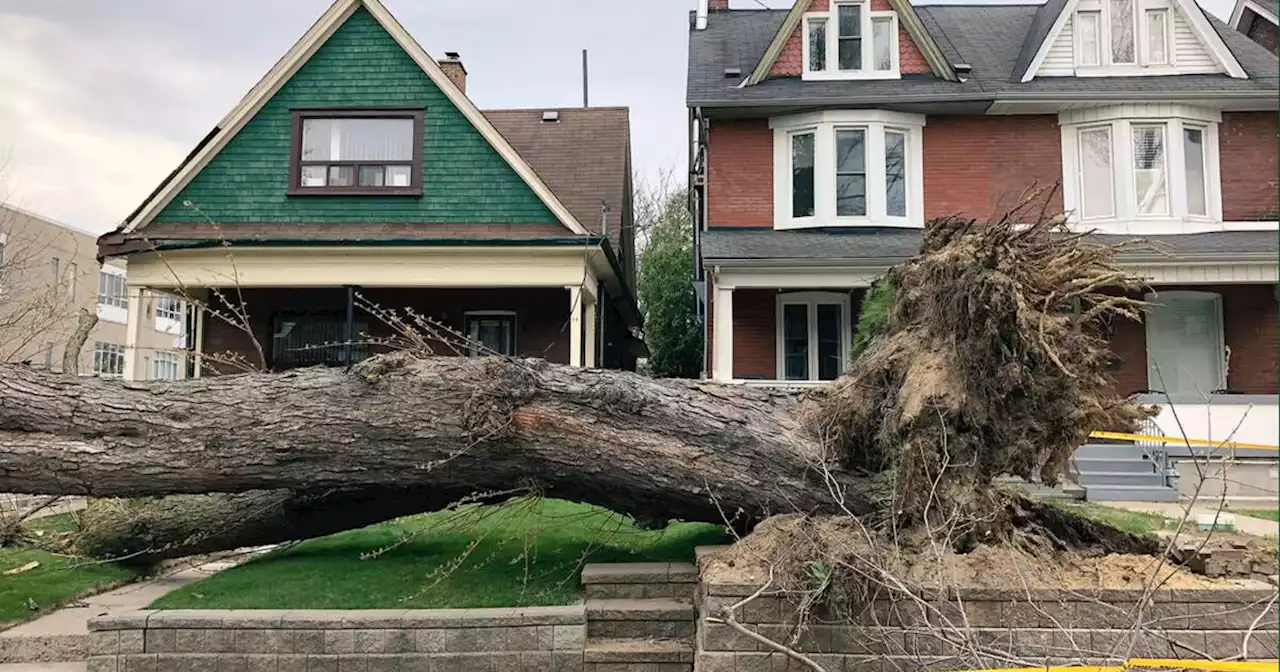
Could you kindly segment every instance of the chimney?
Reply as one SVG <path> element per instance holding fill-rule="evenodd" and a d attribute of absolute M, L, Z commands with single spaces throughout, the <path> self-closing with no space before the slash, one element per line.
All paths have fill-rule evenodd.
<path fill-rule="evenodd" d="M 445 52 L 445 58 L 438 61 L 439 65 L 451 81 L 465 94 L 466 88 L 467 72 L 462 63 L 459 52 Z"/>

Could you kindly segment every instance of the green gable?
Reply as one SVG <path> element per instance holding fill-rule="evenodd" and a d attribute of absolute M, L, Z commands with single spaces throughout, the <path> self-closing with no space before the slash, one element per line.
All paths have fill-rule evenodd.
<path fill-rule="evenodd" d="M 155 219 L 159 222 L 270 222 L 555 223 L 557 219 L 541 200 L 363 6 L 356 11 Z M 365 196 L 287 196 L 291 145 L 291 107 L 425 107 L 423 147 L 423 194 L 419 197 Z"/>

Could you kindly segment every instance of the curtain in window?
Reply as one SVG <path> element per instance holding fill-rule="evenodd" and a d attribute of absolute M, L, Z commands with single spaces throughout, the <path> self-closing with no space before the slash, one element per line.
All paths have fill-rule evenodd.
<path fill-rule="evenodd" d="M 1200 295 L 1157 295 L 1153 299 L 1157 305 L 1149 312 L 1146 319 L 1149 389 L 1175 394 L 1206 394 L 1224 387 L 1224 368 L 1225 350 L 1221 338 L 1222 329 L 1219 297 L 1208 293 Z"/>
<path fill-rule="evenodd" d="M 405 118 L 393 119 L 359 118 L 308 118 L 303 120 L 302 161 L 368 161 L 372 162 L 411 161 L 413 157 L 413 120 Z"/>
<path fill-rule="evenodd" d="M 1169 212 L 1168 204 L 1165 159 L 1164 126 L 1133 126 L 1134 173 L 1138 215 L 1163 214 Z"/>
<path fill-rule="evenodd" d="M 1146 10 L 1147 26 L 1147 63 L 1154 64 L 1163 64 L 1168 62 L 1167 45 L 1167 11 L 1163 9 Z"/>
<path fill-rule="evenodd" d="M 890 70 L 892 66 L 892 56 L 893 38 L 892 34 L 893 20 L 888 17 L 874 18 L 872 22 L 873 33 L 872 40 L 874 69 L 880 71 Z"/>
<path fill-rule="evenodd" d="M 1100 41 L 1099 36 L 1100 12 L 1094 11 L 1084 11 L 1077 13 L 1076 17 L 1075 32 L 1078 42 L 1079 53 L 1078 58 L 1079 65 L 1086 66 L 1095 66 L 1100 65 Z"/>
<path fill-rule="evenodd" d="M 1188 213 L 1194 215 L 1207 215 L 1207 206 L 1203 130 L 1196 128 L 1184 128 L 1184 156 L 1186 180 Z"/>
<path fill-rule="evenodd" d="M 1110 216 L 1113 212 L 1113 181 L 1111 136 L 1109 128 L 1084 129 L 1080 133 L 1081 169 L 1081 215 L 1086 218 L 1091 217 Z"/>

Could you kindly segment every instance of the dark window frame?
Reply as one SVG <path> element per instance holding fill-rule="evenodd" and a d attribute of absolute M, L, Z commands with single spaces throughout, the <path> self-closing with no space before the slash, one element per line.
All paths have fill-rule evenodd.
<path fill-rule="evenodd" d="M 473 342 L 471 335 L 472 324 L 477 321 L 496 320 L 508 322 L 510 326 L 510 353 L 497 352 L 496 355 L 501 356 L 514 357 L 519 356 L 518 329 L 518 316 L 515 311 L 499 310 L 464 311 L 463 322 L 463 333 L 468 342 L 468 356 L 492 356 L 496 353 L 484 352 L 480 351 L 478 339 Z"/>
<path fill-rule="evenodd" d="M 290 196 L 422 196 L 423 128 L 425 108 L 416 107 L 404 108 L 387 107 L 371 108 L 335 108 L 316 107 L 312 108 L 292 108 L 289 184 L 286 194 Z M 374 119 L 413 119 L 413 157 L 410 163 L 410 185 L 406 187 L 378 187 L 358 186 L 358 179 L 361 166 L 387 166 L 388 162 L 376 162 L 352 160 L 328 161 L 301 161 L 303 121 L 310 118 L 326 119 L 345 118 Z M 345 187 L 301 187 L 301 170 L 304 165 L 353 166 L 357 181 L 357 185 Z"/>

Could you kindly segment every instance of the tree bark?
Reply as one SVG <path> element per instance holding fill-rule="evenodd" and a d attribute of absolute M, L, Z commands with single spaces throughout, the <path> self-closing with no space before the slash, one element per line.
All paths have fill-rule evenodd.
<path fill-rule="evenodd" d="M 377 489 L 481 492 L 530 487 L 550 496 L 597 504 L 645 520 L 735 520 L 745 525 L 777 512 L 836 510 L 830 485 L 844 492 L 844 506 L 857 514 L 874 508 L 867 482 L 844 473 L 824 482 L 822 449 L 796 419 L 800 396 L 790 392 L 685 381 L 650 379 L 626 373 L 565 367 L 534 360 L 415 357 L 399 354 L 373 358 L 347 371 L 317 368 L 278 374 L 247 374 L 168 383 L 126 384 L 98 379 L 70 379 L 19 366 L 0 367 L 0 491 L 115 497 L 284 489 L 306 494 Z"/>
<path fill-rule="evenodd" d="M 63 353 L 63 374 L 68 375 L 79 375 L 80 355 L 84 345 L 98 321 L 97 315 L 82 307 L 78 315 L 76 328 L 69 338 Z"/>

